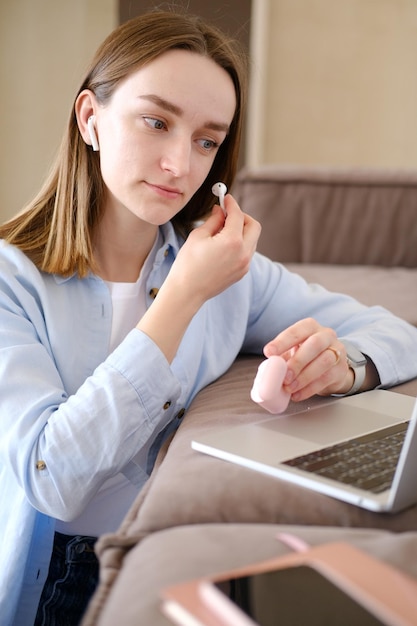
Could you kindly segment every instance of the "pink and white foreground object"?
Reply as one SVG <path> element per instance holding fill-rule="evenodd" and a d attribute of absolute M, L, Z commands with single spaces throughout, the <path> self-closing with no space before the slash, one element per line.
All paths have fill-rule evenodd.
<path fill-rule="evenodd" d="M 287 370 L 287 362 L 281 356 L 271 356 L 259 365 L 257 374 L 255 378 L 251 392 L 251 399 L 271 413 L 278 414 L 286 410 L 290 400 L 291 394 L 283 390 L 282 386 Z"/>

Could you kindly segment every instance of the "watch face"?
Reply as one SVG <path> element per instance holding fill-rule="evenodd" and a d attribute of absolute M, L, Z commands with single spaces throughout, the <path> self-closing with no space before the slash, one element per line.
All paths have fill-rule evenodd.
<path fill-rule="evenodd" d="M 347 355 L 349 364 L 353 367 L 359 367 L 363 366 L 367 364 L 366 358 L 356 347 L 351 344 L 347 342 L 343 341 L 347 351 Z"/>

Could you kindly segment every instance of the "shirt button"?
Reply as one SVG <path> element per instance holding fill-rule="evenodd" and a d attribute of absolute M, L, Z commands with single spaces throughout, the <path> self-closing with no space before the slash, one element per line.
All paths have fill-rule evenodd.
<path fill-rule="evenodd" d="M 42 460 L 38 460 L 36 463 L 36 469 L 41 470 L 45 470 L 46 468 L 46 462 Z"/>
<path fill-rule="evenodd" d="M 155 299 L 158 293 L 159 289 L 155 287 L 156 288 L 152 288 L 149 290 L 149 294 L 151 298 Z"/>
<path fill-rule="evenodd" d="M 163 408 L 165 410 L 167 410 L 171 405 L 171 401 L 168 401 L 164 403 Z"/>
<path fill-rule="evenodd" d="M 184 416 L 185 412 L 185 408 L 184 408 L 180 409 L 180 410 L 177 415 L 176 414 L 177 419 L 181 419 Z"/>
<path fill-rule="evenodd" d="M 86 549 L 86 544 L 84 543 L 79 543 L 81 544 L 76 544 L 74 547 L 75 552 L 78 554 L 82 554 Z"/>
<path fill-rule="evenodd" d="M 164 257 L 167 257 L 169 253 L 169 249 L 167 249 L 169 248 L 165 249 L 164 253 Z"/>

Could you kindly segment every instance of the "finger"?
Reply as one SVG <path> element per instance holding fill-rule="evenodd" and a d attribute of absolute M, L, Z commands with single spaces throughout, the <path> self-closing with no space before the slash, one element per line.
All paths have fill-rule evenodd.
<path fill-rule="evenodd" d="M 341 384 L 345 381 L 349 370 L 343 344 L 337 343 L 333 346 L 329 346 L 321 352 L 304 366 L 296 376 L 290 376 L 284 381 L 286 390 L 294 396 L 294 400 L 297 401 L 310 397 L 311 395 L 324 393 L 328 389 L 332 389 L 340 388 Z"/>
<path fill-rule="evenodd" d="M 255 252 L 261 231 L 261 226 L 259 222 L 241 210 L 238 204 L 229 193 L 225 198 L 225 206 L 227 210 L 227 215 L 225 219 L 224 226 L 220 234 L 225 236 L 230 235 L 233 237 L 232 242 L 238 242 L 243 244 L 248 254 L 251 258 Z"/>
<path fill-rule="evenodd" d="M 304 376 L 302 375 L 288 387 L 284 385 L 284 389 L 290 393 L 293 401 L 298 402 L 307 399 L 314 395 L 329 395 L 334 389 L 339 389 L 348 376 L 349 370 L 346 363 L 340 361 L 338 365 L 323 372 L 321 376 L 315 377 L 314 373 L 306 373 L 305 379 L 311 381 L 303 385 Z M 341 371 L 337 372 L 335 368 L 340 368 Z"/>
<path fill-rule="evenodd" d="M 316 367 L 320 367 L 324 370 L 328 369 L 334 365 L 341 356 L 344 351 L 344 346 L 339 342 L 336 334 L 333 329 L 319 326 L 318 330 L 311 335 L 303 342 L 298 347 L 289 360 L 286 382 L 288 383 L 299 376 L 308 365 L 319 359 L 318 363 L 316 363 Z M 333 347 L 333 350 L 328 350 L 329 347 Z"/>
<path fill-rule="evenodd" d="M 229 227 L 238 229 L 239 231 L 243 230 L 245 219 L 245 215 L 238 204 L 234 198 L 231 194 L 227 194 L 224 199 L 224 203 L 226 215 L 226 222 Z"/>
<path fill-rule="evenodd" d="M 245 214 L 244 223 L 243 237 L 246 248 L 251 258 L 256 250 L 259 238 L 261 231 L 261 226 L 259 222 L 253 218 Z"/>
<path fill-rule="evenodd" d="M 225 216 L 222 209 L 221 209 L 220 205 L 216 204 L 212 207 L 212 211 L 208 218 L 197 228 L 193 232 L 199 231 L 204 233 L 205 231 L 208 235 L 212 236 L 216 234 L 224 227 L 225 221 Z"/>
<path fill-rule="evenodd" d="M 281 356 L 292 349 L 295 349 L 302 344 L 311 336 L 318 331 L 322 327 L 312 318 L 305 318 L 290 326 L 279 334 L 264 347 L 264 353 L 266 357 L 274 355 L 279 355 Z"/>

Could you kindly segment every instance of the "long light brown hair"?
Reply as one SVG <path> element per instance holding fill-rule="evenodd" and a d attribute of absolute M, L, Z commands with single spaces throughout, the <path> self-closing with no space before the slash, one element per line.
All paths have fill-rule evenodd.
<path fill-rule="evenodd" d="M 211 58 L 231 76 L 235 87 L 237 106 L 228 135 L 220 148 L 207 178 L 188 203 L 172 220 L 177 232 L 186 237 L 195 222 L 207 215 L 214 202 L 210 187 L 217 181 L 222 179 L 230 189 L 236 173 L 246 99 L 247 81 L 247 69 L 246 56 L 238 43 L 219 30 L 197 17 L 168 11 L 155 11 L 135 18 L 119 26 L 105 39 L 95 55 L 74 101 L 85 88 L 91 90 L 102 105 L 109 101 L 120 82 L 131 73 L 171 49 L 185 49 Z M 100 219 L 104 195 L 104 185 L 100 171 L 99 156 L 83 140 L 79 131 L 73 106 L 66 130 L 55 162 L 49 175 L 39 193 L 23 211 L 0 227 L 0 237 L 24 251 L 40 270 L 65 276 L 75 273 L 82 277 L 95 269 L 92 241 L 95 227 Z"/>

